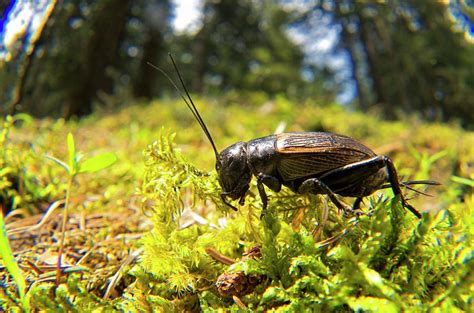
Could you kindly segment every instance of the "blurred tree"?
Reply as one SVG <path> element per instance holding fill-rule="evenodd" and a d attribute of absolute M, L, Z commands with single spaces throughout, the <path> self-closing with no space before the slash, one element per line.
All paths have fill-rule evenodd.
<path fill-rule="evenodd" d="M 250 52 L 253 59 L 250 64 L 250 71 L 244 81 L 244 88 L 252 90 L 264 91 L 271 95 L 284 92 L 288 97 L 294 97 L 298 95 L 305 84 L 302 75 L 304 55 L 300 47 L 291 41 L 285 31 L 288 25 L 290 15 L 280 7 L 268 2 L 265 2 L 255 9 L 259 12 L 262 12 L 262 17 L 259 24 L 261 37 Z"/>
<path fill-rule="evenodd" d="M 122 69 L 124 73 L 129 73 L 132 92 L 133 96 L 139 98 L 145 98 L 149 99 L 160 94 L 161 87 L 164 83 L 168 84 L 168 81 L 157 71 L 150 67 L 149 62 L 155 65 L 162 67 L 169 62 L 167 56 L 170 46 L 171 37 L 173 34 L 170 25 L 173 17 L 171 13 L 172 6 L 169 0 L 141 0 L 132 2 L 131 17 L 126 29 L 126 39 L 123 43 L 122 51 L 123 53 L 123 64 Z"/>
<path fill-rule="evenodd" d="M 39 116 L 51 115 L 56 117 L 60 114 L 65 117 L 80 116 L 91 113 L 93 100 L 97 97 L 99 91 L 109 92 L 113 90 L 114 83 L 111 75 L 111 69 L 119 63 L 118 50 L 130 7 L 130 1 L 106 0 L 98 2 L 92 1 L 71 0 L 65 2 L 61 5 L 57 5 L 38 42 L 28 75 L 24 77 L 25 81 L 21 93 L 21 104 L 24 110 Z"/>
<path fill-rule="evenodd" d="M 193 79 L 193 89 L 198 92 L 203 92 L 206 82 L 210 88 L 218 86 L 221 91 L 242 88 L 243 78 L 250 70 L 250 64 L 253 59 L 250 50 L 259 43 L 260 35 L 259 17 L 251 2 L 247 0 L 238 2 L 230 0 L 215 1 L 205 0 L 204 2 L 202 27 L 196 35 L 193 47 L 193 61 L 196 75 Z"/>
<path fill-rule="evenodd" d="M 0 104 L 1 102 L 0 111 L 2 114 L 13 113 L 16 107 L 22 101 L 22 92 L 30 67 L 32 59 L 36 52 L 38 47 L 37 43 L 41 37 L 47 21 L 56 6 L 56 1 L 53 0 L 47 5 L 32 4 L 29 9 L 33 15 L 41 15 L 45 17 L 34 26 L 31 20 L 27 22 L 24 26 L 20 28 L 18 33 L 12 34 L 15 37 L 6 42 L 7 30 L 7 22 L 10 18 L 18 20 L 22 10 L 21 6 L 16 1 L 11 1 L 8 5 L 0 22 L 0 37 L 3 41 L 0 45 Z M 9 31 L 13 28 L 9 26 Z"/>
<path fill-rule="evenodd" d="M 167 50 L 166 42 L 170 36 L 171 6 L 169 0 L 137 1 L 104 0 L 99 2 L 90 0 L 67 0 L 53 7 L 51 15 L 47 14 L 43 21 L 44 27 L 35 31 L 39 36 L 34 40 L 29 40 L 31 33 L 19 34 L 17 41 L 12 47 L 9 60 L 0 65 L 6 71 L 0 75 L 1 88 L 5 91 L 0 99 L 5 103 L 9 102 L 8 108 L 2 108 L 3 111 L 25 111 L 38 116 L 68 117 L 85 115 L 92 112 L 94 102 L 112 99 L 100 95 L 118 93 L 117 88 L 122 88 L 134 96 L 150 98 L 158 93 L 161 77 L 146 62 L 158 64 Z M 18 73 L 17 78 L 12 79 L 12 73 Z"/>
<path fill-rule="evenodd" d="M 450 16 L 447 5 L 441 2 L 431 1 L 362 2 L 352 0 L 336 1 L 319 1 L 300 16 L 298 22 L 306 23 L 315 16 L 331 18 L 334 25 L 340 28 L 340 36 L 341 46 L 349 52 L 352 65 L 352 75 L 356 82 L 360 109 L 377 108 L 388 118 L 395 118 L 402 114 L 416 113 L 429 120 L 445 121 L 456 118 L 463 126 L 473 128 L 474 122 L 474 47 L 467 42 Z"/>
<path fill-rule="evenodd" d="M 147 62 L 154 63 L 169 73 L 173 71 L 165 54 L 168 50 L 181 57 L 179 62 L 189 66 L 186 71 L 194 74 L 191 86 L 193 91 L 220 94 L 231 90 L 238 94 L 255 91 L 273 95 L 282 93 L 289 97 L 308 97 L 320 95 L 335 97 L 334 86 L 324 81 L 331 78 L 332 72 L 305 63 L 303 51 L 290 38 L 287 31 L 292 12 L 273 1 L 231 0 L 214 1 L 208 0 L 204 2 L 204 11 L 201 29 L 195 34 L 176 35 L 170 26 L 172 18 L 172 6 L 170 0 L 136 1 L 105 0 L 98 2 L 91 0 L 67 0 L 56 4 L 35 41 L 21 43 L 30 34 L 23 34 L 19 41 L 18 55 L 3 68 L 10 69 L 7 74 L 0 74 L 1 90 L 11 91 L 3 94 L 13 94 L 9 107 L 39 116 L 67 117 L 85 115 L 92 112 L 94 102 L 105 102 L 113 105 L 129 96 L 143 98 L 151 98 L 171 89 L 167 80 L 158 72 L 148 66 Z M 21 69 L 17 79 L 10 79 L 17 68 Z M 106 94 L 116 94 L 107 98 Z M 23 50 L 31 51 L 25 54 Z"/>
<path fill-rule="evenodd" d="M 181 36 L 181 42 L 184 46 L 183 50 L 188 52 L 192 57 L 184 57 L 181 61 L 187 63 L 193 69 L 192 90 L 196 92 L 219 93 L 230 91 L 257 91 L 272 95 L 283 92 L 287 97 L 303 96 L 307 94 L 314 95 L 322 90 L 306 87 L 321 77 L 320 73 L 317 68 L 305 64 L 302 49 L 290 39 L 287 31 L 291 13 L 273 1 L 267 1 L 257 2 L 249 0 L 238 1 L 228 0 L 215 1 L 207 0 L 204 2 L 202 26 L 195 36 Z M 308 73 L 307 78 L 303 76 L 304 70 Z"/>

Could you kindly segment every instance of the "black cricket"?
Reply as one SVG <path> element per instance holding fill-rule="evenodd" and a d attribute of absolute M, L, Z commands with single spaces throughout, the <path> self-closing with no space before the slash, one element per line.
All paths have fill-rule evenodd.
<path fill-rule="evenodd" d="M 238 209 L 228 202 L 227 198 L 234 200 L 239 199 L 239 204 L 243 205 L 253 175 L 257 178 L 257 185 L 264 211 L 267 207 L 268 199 L 265 190 L 265 186 L 276 192 L 280 191 L 283 185 L 300 194 L 326 194 L 339 210 L 361 214 L 358 210 L 363 198 L 370 195 L 379 189 L 391 187 L 395 195 L 400 197 L 402 205 L 420 219 L 421 213 L 408 203 L 401 190 L 401 186 L 414 190 L 408 186 L 417 184 L 436 185 L 439 183 L 429 180 L 400 182 L 394 165 L 391 159 L 385 155 L 379 156 L 366 146 L 351 138 L 346 136 L 325 132 L 295 132 L 276 134 L 244 142 L 237 142 L 218 153 L 211 135 L 190 96 L 174 60 L 170 53 L 170 57 L 186 95 L 185 97 L 170 77 L 162 70 L 150 64 L 168 78 L 179 93 L 193 114 L 211 143 L 216 157 L 216 167 L 219 183 L 222 189 L 221 196 L 223 202 L 234 210 Z M 336 194 L 345 197 L 356 197 L 353 207 L 346 205 L 337 198 Z"/>

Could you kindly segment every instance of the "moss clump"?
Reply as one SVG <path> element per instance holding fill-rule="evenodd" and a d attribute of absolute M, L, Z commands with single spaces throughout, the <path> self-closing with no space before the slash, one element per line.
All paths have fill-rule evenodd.
<path fill-rule="evenodd" d="M 395 160 L 399 175 L 405 179 L 436 179 L 444 186 L 428 189 L 433 196 L 410 199 L 411 205 L 426 213 L 421 221 L 401 208 L 389 189 L 367 198 L 362 208 L 373 211 L 372 217 L 342 218 L 324 196 L 297 196 L 286 189 L 277 194 L 269 192 L 269 208 L 261 220 L 261 202 L 255 184 L 239 212 L 230 211 L 221 202 L 215 173 L 202 170 L 212 168 L 213 155 L 204 135 L 184 104 L 176 101 L 158 101 L 128 107 L 107 116 L 96 115 L 82 121 L 34 120 L 25 116 L 3 119 L 0 141 L 0 190 L 3 209 L 13 208 L 14 212 L 5 218 L 6 232 L 14 255 L 27 284 L 26 295 L 32 310 L 55 311 L 133 311 L 234 310 L 238 309 L 296 311 L 312 309 L 316 311 L 468 311 L 472 306 L 472 232 L 474 135 L 453 125 L 427 124 L 412 118 L 408 121 L 388 122 L 371 115 L 347 111 L 335 105 L 318 106 L 313 103 L 295 103 L 279 97 L 260 105 L 230 102 L 226 105 L 200 98 L 201 112 L 219 148 L 269 134 L 287 124 L 285 131 L 329 131 L 349 135 Z M 54 283 L 58 230 L 67 178 L 66 172 L 44 157 L 51 154 L 63 160 L 68 156 L 66 137 L 73 132 L 78 151 L 84 151 L 86 159 L 105 153 L 115 153 L 119 161 L 104 171 L 76 176 L 65 244 L 68 266 L 58 287 Z M 8 311 L 18 310 L 20 303 L 15 282 L 0 259 L 0 306 Z M 244 252 L 255 246 L 260 246 L 261 258 L 245 259 Z M 236 293 L 219 292 L 217 281 L 231 284 L 227 290 L 243 290 Z M 176 138 L 158 129 L 164 125 L 177 132 Z M 45 215 L 35 213 L 57 209 L 39 225 Z M 145 151 L 145 165 L 141 153 L 145 146 L 156 139 Z M 263 113 L 266 119 L 255 119 Z"/>
<path fill-rule="evenodd" d="M 272 310 L 289 311 L 311 310 L 320 311 L 379 311 L 426 311 L 432 309 L 468 310 L 470 306 L 473 253 L 470 234 L 470 221 L 464 217 L 472 208 L 458 205 L 424 215 L 420 221 L 400 207 L 398 197 L 388 200 L 384 197 L 372 198 L 373 215 L 347 219 L 340 217 L 331 206 L 328 219 L 323 219 L 329 209 L 315 197 L 310 199 L 284 191 L 271 195 L 269 208 L 262 219 L 257 218 L 261 209 L 260 199 L 251 194 L 239 212 L 225 213 L 219 198 L 215 175 L 199 171 L 173 147 L 172 136 L 164 134 L 145 151 L 146 162 L 145 177 L 142 190 L 144 208 L 151 212 L 155 228 L 142 240 L 145 252 L 141 264 L 153 285 L 148 296 L 160 296 L 162 304 L 179 309 L 186 297 L 193 298 L 194 307 L 232 309 L 244 305 L 248 308 L 260 311 Z M 234 269 L 248 275 L 257 274 L 268 278 L 251 293 L 237 300 L 221 296 L 214 287 L 217 277 L 228 270 L 226 265 L 216 263 L 205 250 L 211 248 L 232 258 L 239 258 L 244 250 L 255 245 L 261 245 L 262 258 L 239 263 Z M 201 215 L 192 223 L 183 224 L 189 211 Z M 314 240 L 315 230 L 320 234 L 319 243 Z"/>

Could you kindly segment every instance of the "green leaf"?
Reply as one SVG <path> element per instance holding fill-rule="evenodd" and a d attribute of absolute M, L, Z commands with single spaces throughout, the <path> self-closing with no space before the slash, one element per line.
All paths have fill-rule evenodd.
<path fill-rule="evenodd" d="M 386 299 L 373 297 L 365 297 L 351 297 L 347 303 L 354 311 L 359 312 L 381 312 L 388 313 L 392 312 L 396 313 L 400 311 L 396 304 Z"/>
<path fill-rule="evenodd" d="M 385 297 L 395 300 L 399 300 L 396 291 L 391 287 L 389 282 L 384 279 L 379 273 L 372 269 L 368 268 L 363 264 L 360 264 L 360 268 L 364 277 L 369 284 L 377 288 L 382 292 Z"/>
<path fill-rule="evenodd" d="M 474 249 L 463 249 L 459 254 L 456 259 L 456 261 L 460 264 L 467 264 L 473 260 L 474 260 Z"/>
<path fill-rule="evenodd" d="M 66 171 L 69 175 L 71 173 L 71 169 L 70 168 L 67 164 L 60 160 L 54 157 L 49 155 L 45 155 L 46 158 L 53 161 L 54 162 L 66 170 Z"/>
<path fill-rule="evenodd" d="M 441 150 L 428 158 L 428 161 L 432 164 L 444 157 L 448 155 L 448 150 Z"/>
<path fill-rule="evenodd" d="M 3 218 L 3 212 L 0 211 L 0 255 L 3 260 L 4 264 L 18 286 L 18 290 L 23 308 L 25 311 L 29 311 L 29 305 L 26 296 L 25 292 L 26 288 L 26 284 L 24 276 L 23 276 L 13 255 L 9 244 L 5 226 Z"/>
<path fill-rule="evenodd" d="M 451 179 L 454 182 L 466 185 L 472 187 L 474 187 L 474 180 L 469 178 L 462 177 L 456 176 L 452 176 Z"/>
<path fill-rule="evenodd" d="M 91 173 L 99 171 L 108 167 L 114 164 L 117 160 L 117 156 L 113 153 L 109 152 L 109 153 L 100 154 L 86 160 L 81 164 L 80 163 L 79 173 Z"/>
<path fill-rule="evenodd" d="M 15 121 L 21 121 L 25 123 L 26 124 L 31 124 L 33 121 L 33 117 L 31 115 L 24 113 L 17 113 L 19 114 L 15 114 L 14 117 Z"/>
<path fill-rule="evenodd" d="M 0 170 L 0 177 L 5 176 L 10 173 L 12 172 L 12 168 L 7 168 L 9 167 L 1 169 Z"/>
<path fill-rule="evenodd" d="M 327 254 L 328 257 L 333 258 L 338 260 L 342 260 L 346 261 L 355 262 L 356 258 L 356 257 L 352 250 L 346 246 L 342 245 L 339 245 L 330 250 Z"/>
<path fill-rule="evenodd" d="M 72 134 L 73 133 L 68 133 L 67 138 L 67 142 L 69 159 L 68 161 L 70 169 L 73 170 L 75 169 L 77 165 L 76 160 L 76 154 L 74 138 Z"/>

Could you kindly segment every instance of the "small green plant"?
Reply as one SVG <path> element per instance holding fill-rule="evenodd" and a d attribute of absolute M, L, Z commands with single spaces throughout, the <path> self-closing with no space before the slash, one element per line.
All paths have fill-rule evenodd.
<path fill-rule="evenodd" d="M 60 160 L 52 156 L 47 155 L 46 157 L 53 161 L 67 172 L 68 177 L 65 200 L 63 218 L 61 226 L 61 235 L 57 265 L 56 284 L 60 284 L 62 254 L 64 245 L 65 233 L 68 215 L 70 199 L 73 182 L 77 175 L 84 173 L 93 173 L 108 167 L 115 163 L 117 159 L 114 153 L 108 153 L 100 154 L 84 160 L 82 154 L 76 152 L 75 144 L 73 135 L 70 132 L 67 137 L 68 159 L 67 163 Z"/>
<path fill-rule="evenodd" d="M 430 172 L 436 162 L 448 155 L 448 150 L 443 150 L 438 152 L 430 156 L 427 152 L 420 152 L 416 151 L 413 147 L 410 147 L 410 151 L 419 164 L 419 169 L 416 174 L 414 178 L 415 180 L 420 179 L 425 179 L 430 176 Z"/>

